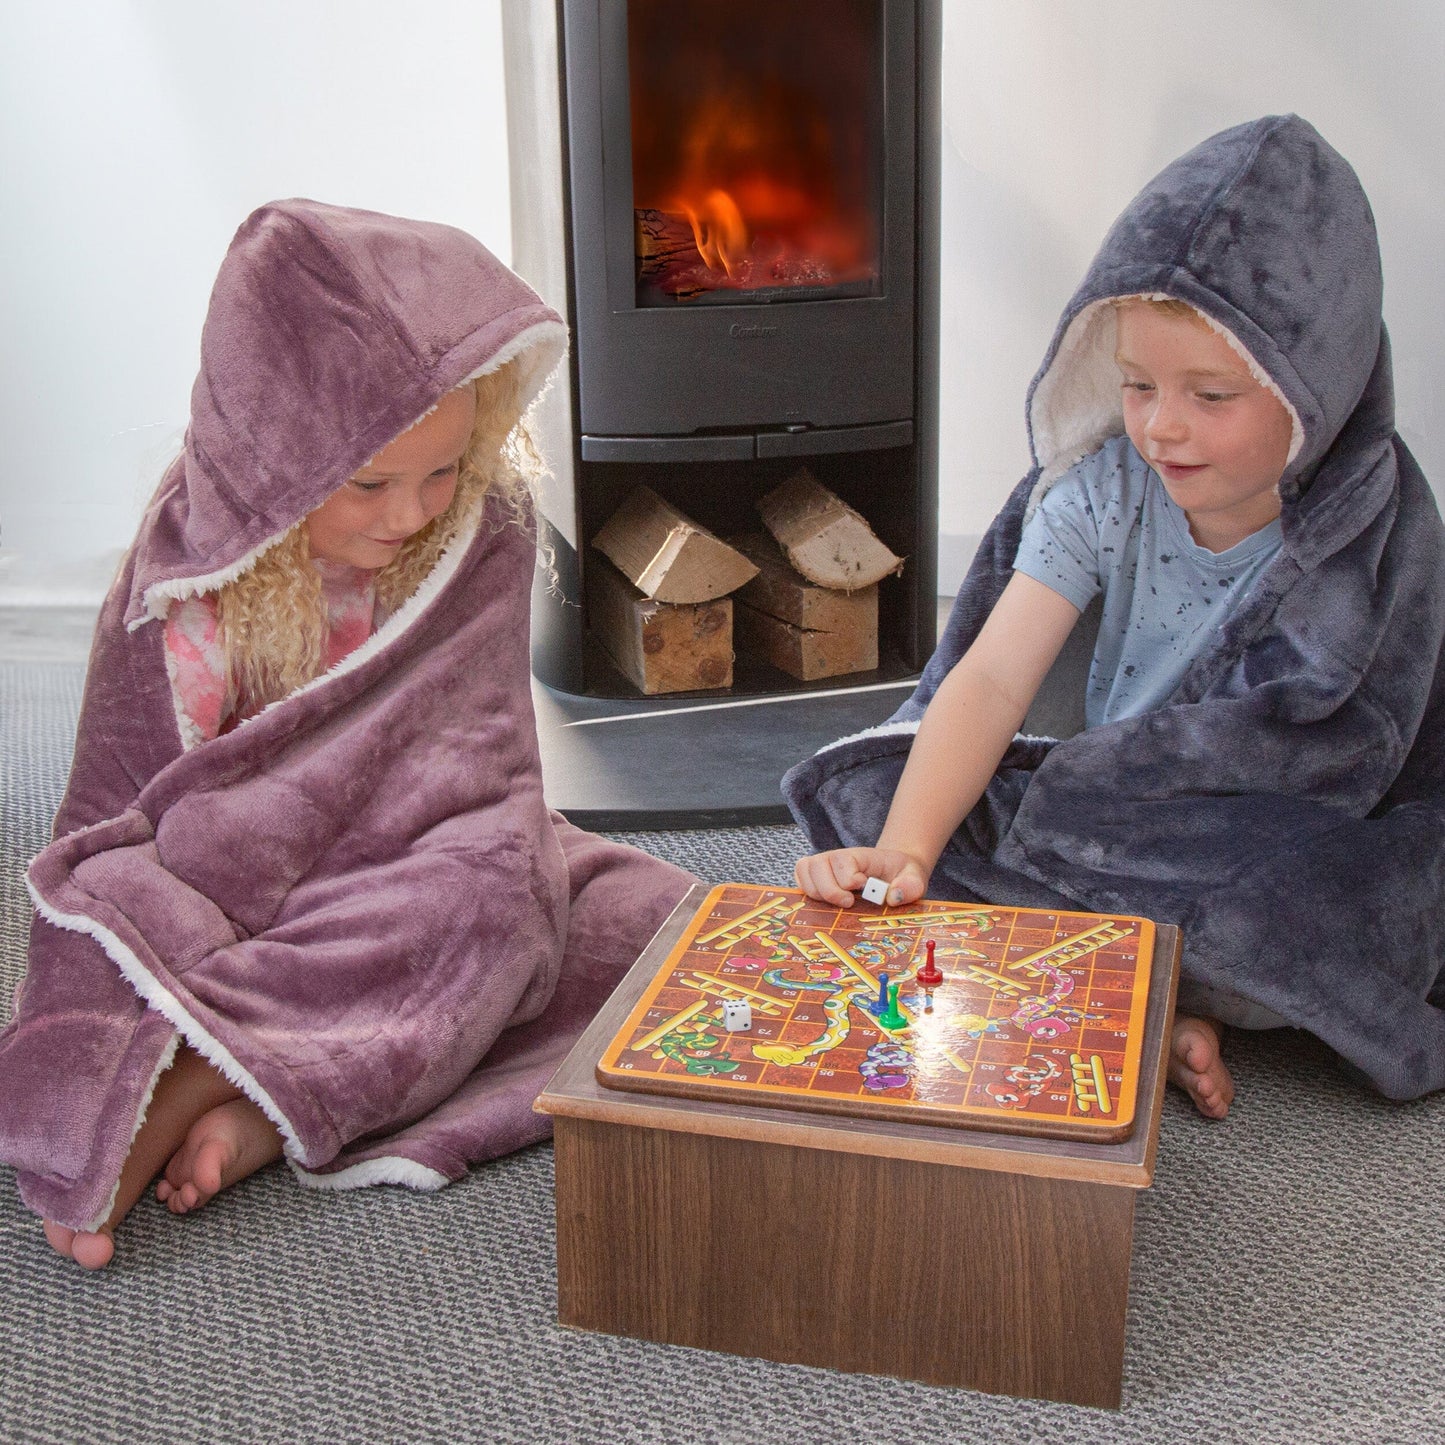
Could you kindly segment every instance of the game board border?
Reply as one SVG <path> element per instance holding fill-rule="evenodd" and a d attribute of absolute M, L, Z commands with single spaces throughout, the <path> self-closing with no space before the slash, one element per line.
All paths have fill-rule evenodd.
<path fill-rule="evenodd" d="M 599 1085 L 622 1092 L 677 1097 L 705 1103 L 726 1103 L 740 1107 L 784 1108 L 822 1115 L 1101 1144 L 1121 1143 L 1132 1137 L 1137 1127 L 1144 1026 L 1160 936 L 1153 920 L 1126 913 L 1104 913 L 922 898 L 907 906 L 912 910 L 925 903 L 951 908 L 972 907 L 1045 914 L 1055 918 L 1125 921 L 1139 925 L 1139 949 L 1120 1091 L 1114 1118 L 1098 1120 L 997 1113 L 972 1106 L 939 1106 L 917 1101 L 829 1095 L 775 1085 L 754 1093 L 734 1083 L 674 1075 L 663 1075 L 619 1068 L 616 1064 L 657 995 L 726 890 L 739 887 L 785 895 L 801 895 L 799 889 L 731 880 L 711 886 L 601 1053 L 593 1071 Z M 884 916 L 895 909 L 859 907 L 859 915 Z"/>

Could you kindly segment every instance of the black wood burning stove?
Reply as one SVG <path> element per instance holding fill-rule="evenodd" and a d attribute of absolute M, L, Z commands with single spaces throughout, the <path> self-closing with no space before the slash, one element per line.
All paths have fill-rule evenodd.
<path fill-rule="evenodd" d="M 542 406 L 540 437 L 554 474 L 543 494 L 546 539 L 555 560 L 555 583 L 537 589 L 533 657 L 549 794 L 556 806 L 592 824 L 721 822 L 785 816 L 775 786 L 783 769 L 824 741 L 887 716 L 934 646 L 936 613 L 937 315 L 940 9 L 935 0 L 504 0 L 515 267 L 571 322 L 574 340 L 567 370 Z M 642 699 L 588 631 L 590 541 L 633 488 L 644 484 L 718 535 L 757 530 L 756 501 L 803 466 L 855 509 L 907 566 L 880 589 L 878 670 L 806 685 L 759 662 L 739 661 L 727 691 Z"/>

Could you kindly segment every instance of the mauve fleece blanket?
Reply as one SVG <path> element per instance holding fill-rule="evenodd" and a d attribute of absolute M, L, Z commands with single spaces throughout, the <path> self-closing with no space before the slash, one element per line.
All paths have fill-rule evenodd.
<path fill-rule="evenodd" d="M 184 454 L 164 478 L 98 622 L 69 788 L 50 844 L 29 870 L 38 915 L 16 1017 L 0 1037 L 0 1158 L 16 1167 L 24 1200 L 41 1215 L 83 1229 L 103 1221 L 152 1087 L 182 1038 L 220 1068 L 278 1124 L 292 1168 L 308 1183 L 339 1187 L 388 1181 L 435 1189 L 478 1162 L 544 1137 L 549 1125 L 530 1106 L 562 1055 L 693 880 L 679 869 L 572 827 L 545 806 L 530 695 L 527 616 L 536 552 L 527 523 L 494 497 L 398 613 L 331 671 L 224 736 L 184 747 L 161 642 L 167 602 L 234 575 L 456 385 L 511 360 L 524 370 L 529 398 L 543 384 L 566 344 L 559 318 L 476 241 L 450 228 L 292 200 L 258 210 L 237 232 L 212 294 Z"/>
<path fill-rule="evenodd" d="M 1440 657 L 1445 629 L 1445 534 L 1428 484 L 1396 430 L 1377 238 L 1368 202 L 1352 169 L 1304 120 L 1269 116 L 1214 136 L 1164 170 L 1121 215 L 1066 310 L 1027 400 L 1033 465 L 985 536 L 940 643 L 913 697 L 881 728 L 834 744 L 788 773 L 783 787 L 816 848 L 873 844 L 927 700 L 975 636 L 1007 581 L 1029 507 L 1055 478 L 1123 429 L 1112 350 L 1110 297 L 1166 294 L 1192 304 L 1242 345 L 1295 413 L 1297 446 L 1281 483 L 1283 543 L 1244 607 L 1222 627 L 1164 707 L 1058 741 L 1018 738 L 982 801 L 949 843 L 929 887 L 936 896 L 1137 913 L 1182 926 L 1185 974 L 1253 999 L 1324 1040 L 1389 1097 L 1413 1097 L 1445 1086 L 1445 701 Z"/>

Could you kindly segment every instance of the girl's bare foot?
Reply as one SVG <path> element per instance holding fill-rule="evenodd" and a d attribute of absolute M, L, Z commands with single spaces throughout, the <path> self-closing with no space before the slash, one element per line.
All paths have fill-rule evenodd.
<path fill-rule="evenodd" d="M 104 1268 L 114 1255 L 114 1231 L 167 1161 L 185 1153 L 192 1129 L 217 1108 L 240 1098 L 235 1087 L 193 1050 L 183 1045 L 157 1082 L 144 1119 L 127 1155 L 109 1217 L 95 1230 L 77 1230 L 50 1220 L 44 1221 L 45 1236 L 54 1249 L 88 1270 Z M 229 1183 L 281 1154 L 277 1132 L 268 1124 L 275 1150 L 239 1171 L 235 1162 L 223 1168 L 224 1182 Z"/>
<path fill-rule="evenodd" d="M 1222 1027 L 1215 1019 L 1183 1015 L 1175 1018 L 1172 1036 L 1168 1078 L 1188 1093 L 1201 1114 L 1220 1120 L 1226 1116 L 1234 1096 L 1233 1080 L 1223 1061 L 1221 1050 Z"/>
<path fill-rule="evenodd" d="M 109 1263 L 114 1251 L 112 1232 L 108 1225 L 96 1232 L 78 1231 L 46 1219 L 44 1230 L 48 1242 L 60 1253 L 88 1269 L 99 1269 Z"/>
<path fill-rule="evenodd" d="M 280 1134 L 261 1109 L 249 1099 L 237 1098 L 210 1110 L 194 1123 L 157 1182 L 156 1197 L 173 1213 L 184 1214 L 208 1202 L 216 1193 L 279 1158 L 282 1151 Z"/>

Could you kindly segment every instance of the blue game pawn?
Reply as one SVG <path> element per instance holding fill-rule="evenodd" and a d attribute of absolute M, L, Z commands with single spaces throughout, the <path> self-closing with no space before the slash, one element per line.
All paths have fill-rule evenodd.
<path fill-rule="evenodd" d="M 886 1011 L 878 1016 L 878 1025 L 891 1031 L 902 1031 L 909 1027 L 909 1019 L 902 1011 L 898 1002 L 899 984 L 893 984 L 887 989 L 888 1003 Z"/>
<path fill-rule="evenodd" d="M 879 993 L 877 999 L 870 1002 L 866 1006 L 867 1010 L 876 1017 L 881 1017 L 887 1010 L 889 1006 L 888 997 L 888 976 L 886 973 L 879 976 Z"/>

